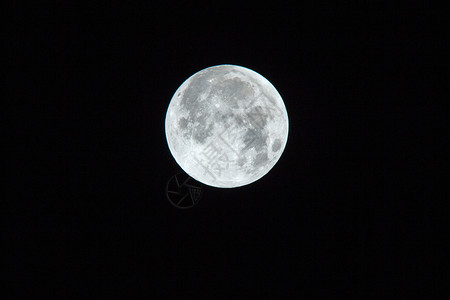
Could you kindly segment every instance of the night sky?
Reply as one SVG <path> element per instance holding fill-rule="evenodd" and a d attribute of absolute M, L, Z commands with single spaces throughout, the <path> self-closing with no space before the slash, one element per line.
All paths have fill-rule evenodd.
<path fill-rule="evenodd" d="M 144 295 L 158 299 L 172 296 L 230 298 L 264 295 L 276 298 L 326 297 L 348 299 L 392 299 L 411 293 L 420 298 L 431 295 L 440 296 L 436 282 L 443 277 L 439 262 L 445 256 L 439 234 L 449 234 L 449 227 L 440 227 L 431 202 L 447 195 L 442 157 L 448 137 L 443 136 L 445 108 L 438 101 L 448 89 L 448 63 L 439 52 L 445 45 L 443 12 L 426 5 L 406 7 L 342 7 L 335 5 L 312 9 L 308 7 L 238 7 L 227 3 L 198 6 L 186 2 L 171 6 L 108 4 L 9 6 L 14 16 L 8 24 L 5 68 L 9 73 L 3 82 L 7 95 L 3 112 L 8 123 L 3 154 L 6 190 L 4 228 L 7 284 L 11 289 L 11 300 L 25 294 L 34 299 L 41 293 L 47 299 L 112 297 L 124 291 L 127 299 Z M 224 189 L 205 186 L 200 204 L 189 210 L 177 210 L 166 199 L 165 186 L 169 178 L 181 170 L 168 150 L 163 122 L 171 97 L 184 80 L 199 70 L 218 64 L 236 64 L 252 69 L 267 78 L 277 89 L 285 102 L 290 122 L 288 141 L 281 159 L 268 174 L 256 182 L 240 188 Z"/>

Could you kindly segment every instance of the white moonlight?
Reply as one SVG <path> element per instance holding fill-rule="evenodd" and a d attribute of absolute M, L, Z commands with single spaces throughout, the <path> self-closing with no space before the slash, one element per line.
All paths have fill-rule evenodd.
<path fill-rule="evenodd" d="M 201 70 L 190 77 L 179 87 L 172 98 L 167 111 L 165 122 L 165 130 L 169 149 L 176 161 L 187 174 L 198 181 L 211 186 L 223 188 L 232 188 L 249 184 L 259 179 L 269 172 L 279 159 L 287 142 L 289 122 L 287 113 L 283 100 L 272 84 L 265 78 L 256 72 L 244 67 L 233 65 L 218 65 Z"/>

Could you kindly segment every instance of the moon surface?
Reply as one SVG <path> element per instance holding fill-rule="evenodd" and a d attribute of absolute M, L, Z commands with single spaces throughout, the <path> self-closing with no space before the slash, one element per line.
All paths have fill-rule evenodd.
<path fill-rule="evenodd" d="M 218 65 L 201 70 L 190 77 L 177 89 L 170 102 L 165 119 L 165 130 L 169 149 L 176 161 L 187 174 L 198 181 L 210 186 L 222 188 L 233 188 L 249 184 L 259 179 L 269 172 L 279 159 L 287 142 L 289 122 L 287 113 L 283 100 L 273 85 L 265 78 L 256 72 L 244 67 L 233 65 Z"/>

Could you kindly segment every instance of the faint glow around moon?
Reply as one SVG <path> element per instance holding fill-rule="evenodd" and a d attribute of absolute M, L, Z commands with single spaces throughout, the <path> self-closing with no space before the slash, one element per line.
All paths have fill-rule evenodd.
<path fill-rule="evenodd" d="M 165 123 L 166 136 L 169 148 L 176 161 L 185 172 L 198 181 L 214 187 L 231 188 L 249 184 L 259 179 L 269 172 L 279 159 L 287 143 L 288 131 L 288 116 L 283 100 L 272 84 L 261 75 L 247 68 L 234 65 L 218 65 L 201 70 L 190 77 L 178 88 L 172 98 L 167 111 Z"/>

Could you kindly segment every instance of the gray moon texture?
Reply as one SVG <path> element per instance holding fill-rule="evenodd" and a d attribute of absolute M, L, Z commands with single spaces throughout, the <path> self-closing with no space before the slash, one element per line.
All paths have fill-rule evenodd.
<path fill-rule="evenodd" d="M 259 179 L 268 173 L 280 158 L 287 143 L 289 124 L 286 108 L 281 97 L 273 85 L 265 78 L 256 72 L 244 67 L 233 65 L 218 65 L 201 70 L 190 77 L 177 89 L 170 102 L 165 119 L 165 130 L 169 149 L 179 166 L 190 176 L 198 181 L 210 186 L 222 188 L 232 188 L 247 185 Z"/>

